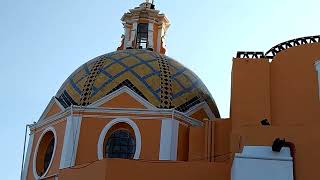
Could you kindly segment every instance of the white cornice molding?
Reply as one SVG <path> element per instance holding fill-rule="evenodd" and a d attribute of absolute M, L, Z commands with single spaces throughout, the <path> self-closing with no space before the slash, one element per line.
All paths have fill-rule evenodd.
<path fill-rule="evenodd" d="M 194 118 L 190 117 L 191 114 L 197 111 L 202 108 L 206 111 L 210 119 L 214 119 L 215 117 L 209 107 L 207 103 L 201 103 L 195 106 L 185 113 L 180 112 L 174 109 L 160 109 L 156 107 L 140 96 L 129 88 L 125 86 L 113 92 L 97 101 L 86 107 L 71 105 L 73 106 L 64 109 L 57 99 L 53 97 L 42 115 L 39 121 L 30 128 L 31 130 L 38 129 L 49 124 L 67 117 L 68 116 L 74 114 L 74 112 L 79 113 L 87 112 L 94 113 L 107 113 L 120 114 L 112 117 L 123 117 L 123 114 L 129 114 L 125 117 L 142 117 L 141 114 L 146 115 L 174 116 L 184 122 L 193 126 L 203 126 L 202 122 Z M 98 107 L 101 105 L 120 95 L 123 93 L 127 93 L 136 100 L 148 109 L 128 108 L 110 108 Z M 62 111 L 53 115 L 49 117 L 45 116 L 48 112 L 55 102 L 60 107 Z M 152 118 L 142 118 L 145 119 L 154 119 Z"/>
<path fill-rule="evenodd" d="M 51 116 L 47 118 L 42 121 L 35 124 L 30 128 L 31 130 L 38 129 L 49 124 L 61 119 L 65 118 L 74 113 L 82 113 L 86 112 L 93 113 L 103 113 L 120 114 L 118 115 L 114 115 L 111 117 L 123 117 L 123 114 L 129 114 L 125 117 L 141 117 L 141 115 L 152 115 L 169 116 L 173 116 L 178 120 L 184 121 L 184 122 L 193 126 L 203 126 L 203 122 L 200 121 L 196 119 L 190 117 L 184 113 L 177 111 L 173 109 L 144 109 L 122 108 L 110 108 L 92 107 L 88 107 L 72 106 L 72 111 L 70 106 L 69 108 L 68 108 L 64 111 L 53 116 Z M 144 118 L 147 119 L 151 119 L 149 118 Z"/>
<path fill-rule="evenodd" d="M 98 107 L 107 102 L 118 96 L 123 93 L 127 93 L 128 94 L 137 101 L 148 109 L 159 109 L 153 105 L 149 102 L 143 98 L 126 86 L 124 86 L 119 89 L 107 95 L 91 104 L 87 107 Z"/>
<path fill-rule="evenodd" d="M 174 109 L 144 109 L 124 108 L 111 108 L 91 107 L 85 107 L 73 106 L 73 110 L 75 111 L 84 112 L 111 113 L 118 114 L 122 113 L 125 114 L 139 114 L 158 115 L 158 114 L 166 116 L 172 116 L 177 117 L 182 120 L 192 125 L 198 126 L 202 126 L 203 124 L 202 122 L 189 116 L 184 113 L 178 111 Z"/>
<path fill-rule="evenodd" d="M 38 121 L 37 123 L 33 124 L 30 126 L 30 130 L 33 131 L 34 129 L 38 129 L 51 123 L 55 121 L 59 120 L 63 118 L 65 118 L 71 114 L 70 108 L 66 108 L 68 109 L 65 109 L 65 111 L 61 112 L 49 117 L 42 120 L 43 121 Z"/>
<path fill-rule="evenodd" d="M 186 112 L 184 113 L 188 116 L 190 116 L 196 112 L 202 109 L 205 111 L 208 116 L 210 120 L 212 120 L 216 118 L 214 114 L 211 110 L 209 106 L 206 102 L 201 102 L 203 103 L 200 103 L 196 105 L 191 108 Z"/>
<path fill-rule="evenodd" d="M 56 105 L 61 109 L 59 110 L 64 111 L 65 109 L 61 104 L 56 98 L 57 97 L 52 97 L 50 101 L 46 107 L 44 111 L 40 117 L 38 121 L 39 122 L 43 121 L 44 120 L 46 116 L 49 112 L 53 106 L 54 104 L 58 104 Z"/>

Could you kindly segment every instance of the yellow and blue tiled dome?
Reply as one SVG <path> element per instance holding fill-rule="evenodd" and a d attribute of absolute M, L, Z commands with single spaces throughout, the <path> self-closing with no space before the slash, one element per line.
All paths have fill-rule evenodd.
<path fill-rule="evenodd" d="M 174 108 L 179 111 L 186 112 L 192 107 L 204 101 L 206 101 L 209 106 L 216 117 L 220 117 L 217 107 L 210 93 L 200 79 L 190 70 L 171 58 L 153 51 L 138 49 L 129 49 L 112 52 L 95 58 L 84 64 L 75 71 L 64 83 L 56 95 L 57 98 L 65 108 L 72 105 L 86 106 L 94 102 L 124 86 L 126 86 L 135 92 L 155 106 L 161 108 L 169 109 Z"/>

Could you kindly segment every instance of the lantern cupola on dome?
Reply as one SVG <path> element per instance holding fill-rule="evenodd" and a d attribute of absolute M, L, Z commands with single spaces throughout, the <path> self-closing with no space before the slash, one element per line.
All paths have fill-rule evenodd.
<path fill-rule="evenodd" d="M 170 24 L 165 15 L 156 10 L 154 4 L 146 1 L 123 15 L 122 20 L 124 27 L 125 33 L 123 37 L 121 46 L 116 51 L 99 56 L 91 60 L 84 64 L 68 77 L 56 95 L 57 100 L 66 108 L 72 105 L 81 106 L 87 106 L 109 95 L 125 86 L 156 107 L 162 109 L 174 109 L 181 112 L 186 112 L 200 105 L 207 104 L 210 110 L 215 117 L 220 117 L 218 109 L 209 91 L 196 74 L 172 58 L 165 55 L 166 51 L 164 41 L 165 34 Z"/>
<path fill-rule="evenodd" d="M 170 25 L 169 21 L 165 15 L 160 13 L 160 11 L 155 9 L 153 2 L 145 1 L 147 2 L 142 3 L 137 7 L 128 11 L 130 12 L 125 13 L 121 19 L 124 27 L 124 35 L 122 36 L 122 40 L 121 45 L 117 50 L 132 49 L 146 49 L 154 51 L 165 55 L 166 50 L 165 45 L 165 38 L 166 32 Z"/>

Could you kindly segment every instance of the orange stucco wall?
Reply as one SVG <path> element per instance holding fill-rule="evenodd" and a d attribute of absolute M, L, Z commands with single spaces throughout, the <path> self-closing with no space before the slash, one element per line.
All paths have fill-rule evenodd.
<path fill-rule="evenodd" d="M 317 167 L 320 160 L 320 139 L 318 127 L 320 124 L 320 103 L 318 95 L 318 76 L 314 64 L 320 57 L 320 44 L 306 44 L 284 50 L 277 54 L 271 63 L 263 59 L 253 60 L 233 59 L 231 111 L 232 129 L 230 137 L 230 147 L 231 151 L 241 151 L 241 147 L 245 145 L 266 145 L 271 146 L 275 138 L 284 138 L 295 145 L 296 152 L 295 159 L 295 180 L 314 179 L 318 179 Z M 272 126 L 263 127 L 259 122 L 266 117 L 270 120 Z"/>
<path fill-rule="evenodd" d="M 62 121 L 56 124 L 51 125 L 51 127 L 53 127 L 55 129 L 57 137 L 56 144 L 56 149 L 54 155 L 52 164 L 49 168 L 49 170 L 46 176 L 49 176 L 58 173 L 59 169 L 61 153 L 63 144 L 64 135 L 65 131 L 66 122 L 67 121 L 63 120 Z M 43 127 L 42 129 L 36 131 L 34 137 L 31 154 L 29 164 L 28 170 L 27 179 L 34 179 L 33 170 L 33 162 L 36 146 L 42 133 L 47 127 Z"/>
<path fill-rule="evenodd" d="M 204 121 L 204 119 L 209 119 L 208 115 L 207 114 L 204 109 L 201 109 L 197 111 L 190 115 L 190 117 L 194 118 L 201 121 Z"/>
<path fill-rule="evenodd" d="M 205 132 L 205 128 L 203 127 L 190 127 L 189 132 L 189 146 L 188 159 L 189 161 L 193 161 L 206 160 L 205 155 L 206 157 L 206 143 Z"/>
<path fill-rule="evenodd" d="M 232 125 L 235 126 L 240 126 L 244 125 L 248 126 L 253 125 L 257 125 L 262 119 L 266 118 L 270 119 L 270 65 L 267 59 L 261 59 L 257 60 L 249 59 L 233 59 L 232 75 L 232 79 L 231 104 L 231 118 L 235 120 Z"/>
<path fill-rule="evenodd" d="M 231 149 L 230 149 L 231 129 L 231 120 L 229 119 L 218 119 L 214 121 L 214 136 L 213 145 L 214 151 L 213 155 L 214 155 L 213 160 L 216 162 L 224 162 L 230 160 L 230 157 L 233 155 Z"/>
<path fill-rule="evenodd" d="M 61 112 L 61 110 L 59 106 L 55 103 L 54 103 L 48 112 L 45 118 L 49 117 L 57 113 Z"/>
<path fill-rule="evenodd" d="M 80 164 L 95 161 L 97 160 L 97 146 L 100 135 L 103 129 L 113 118 L 83 118 L 82 120 L 77 155 L 76 164 Z M 161 120 L 146 120 L 132 119 L 137 125 L 140 131 L 141 135 L 142 144 L 140 156 L 140 159 L 146 159 L 150 160 L 159 158 L 159 153 L 161 125 Z"/>
<path fill-rule="evenodd" d="M 142 161 L 114 159 L 104 159 L 103 161 L 99 161 L 88 166 L 80 166 L 73 169 L 65 169 L 60 172 L 59 176 L 59 180 L 85 180 L 94 178 L 96 180 L 102 180 L 143 179 L 163 180 L 164 179 L 174 179 L 195 180 L 193 179 L 210 180 L 214 179 L 223 180 L 230 180 L 230 163 L 214 163 L 192 162 L 182 162 L 148 161 Z"/>
<path fill-rule="evenodd" d="M 307 122 L 312 123 L 320 116 L 320 107 L 318 95 L 318 84 L 317 75 L 314 64 L 320 57 L 320 44 L 307 44 L 285 50 L 277 54 L 271 63 L 264 59 L 252 60 L 254 59 L 234 59 L 233 64 L 232 77 L 231 117 L 233 120 L 233 126 L 245 126 L 258 125 L 263 118 L 268 118 L 271 123 L 275 125 L 286 124 L 301 124 L 300 119 L 305 119 L 303 123 Z"/>
<path fill-rule="evenodd" d="M 146 109 L 146 107 L 139 102 L 137 101 L 127 93 L 123 93 L 119 95 L 113 98 L 113 99 L 102 104 L 100 107 L 113 108 L 135 108 Z"/>
<path fill-rule="evenodd" d="M 182 161 L 186 161 L 188 160 L 189 142 L 189 129 L 188 125 L 187 125 L 180 123 L 179 125 L 178 142 L 177 159 L 178 160 Z"/>
<path fill-rule="evenodd" d="M 277 125 L 296 124 L 306 124 L 317 123 L 320 116 L 320 106 L 318 92 L 318 78 L 314 64 L 316 60 L 320 59 L 320 44 L 310 44 L 292 48 L 291 48 L 278 54 L 272 62 L 271 65 L 271 101 L 272 105 L 271 108 L 273 123 Z M 302 118 L 304 122 L 300 122 Z"/>

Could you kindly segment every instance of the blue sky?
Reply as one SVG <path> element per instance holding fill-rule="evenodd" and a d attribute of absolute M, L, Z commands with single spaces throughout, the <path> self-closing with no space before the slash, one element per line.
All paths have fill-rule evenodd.
<path fill-rule="evenodd" d="M 0 69 L 1 93 L 0 112 L 2 116 L 0 130 L 0 141 L 2 145 L 0 149 L 0 173 L 5 180 L 19 179 L 22 155 L 25 124 L 37 121 L 47 104 L 57 91 L 63 82 L 78 66 L 99 55 L 113 51 L 117 48 L 123 31 L 120 19 L 123 13 L 139 4 L 143 0 L 53 0 L 0 0 Z M 294 38 L 320 34 L 319 11 L 320 0 L 271 0 L 267 1 L 247 0 L 228 0 L 223 1 L 211 0 L 194 1 L 188 0 L 182 1 L 156 0 L 156 8 L 167 14 L 172 24 L 167 35 L 168 55 L 176 59 L 196 73 L 203 81 L 211 92 L 217 103 L 222 117 L 229 117 L 230 85 L 230 78 L 232 59 L 238 51 L 244 50 L 253 51 L 266 51 L 276 44 Z"/>

